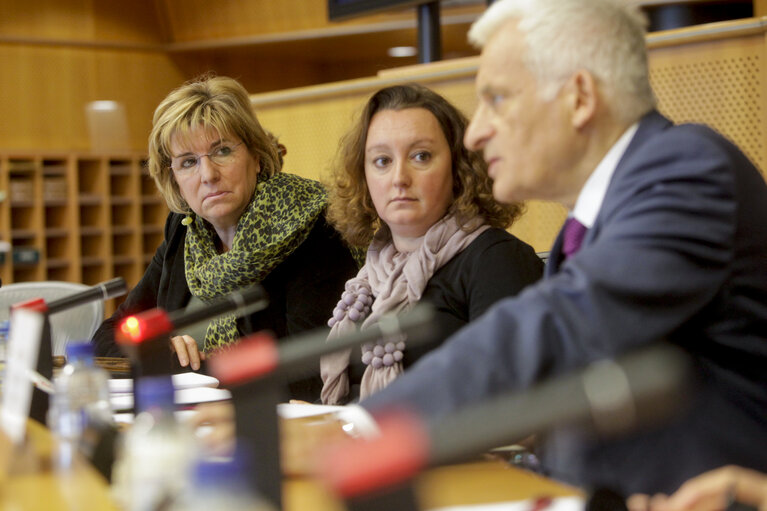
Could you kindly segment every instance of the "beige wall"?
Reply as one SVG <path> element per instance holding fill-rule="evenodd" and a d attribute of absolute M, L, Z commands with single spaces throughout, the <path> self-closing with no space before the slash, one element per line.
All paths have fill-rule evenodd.
<path fill-rule="evenodd" d="M 325 0 L 133 0 L 126 2 L 111 0 L 0 0 L 0 149 L 92 150 L 84 105 L 93 100 L 114 100 L 124 104 L 126 120 L 116 143 L 120 148 L 144 150 L 154 106 L 173 88 L 202 73 L 211 72 L 236 77 L 252 92 L 275 90 L 375 74 L 379 70 L 401 64 L 385 55 L 386 47 L 402 44 L 415 44 L 415 17 L 413 9 L 331 23 L 326 19 Z M 443 47 L 448 58 L 458 50 L 467 51 L 465 32 L 468 24 L 483 8 L 482 4 L 470 7 L 443 9 Z"/>
<path fill-rule="evenodd" d="M 183 81 L 183 76 L 159 45 L 164 37 L 156 20 L 152 1 L 138 0 L 128 3 L 99 0 L 28 0 L 22 1 L 0 0 L 0 147 L 6 149 L 85 150 L 91 149 L 85 109 L 87 103 L 97 100 L 119 101 L 126 110 L 125 130 L 128 135 L 115 143 L 125 149 L 144 149 L 152 111 L 161 98 L 173 87 Z"/>
<path fill-rule="evenodd" d="M 649 35 L 651 80 L 662 112 L 677 122 L 705 122 L 730 138 L 764 171 L 767 166 L 767 111 L 764 93 L 767 79 L 765 23 L 762 19 L 745 20 L 658 33 Z M 370 94 L 383 86 L 404 81 L 416 81 L 433 88 L 444 95 L 470 116 L 477 105 L 473 82 L 477 66 L 476 57 L 457 60 L 382 72 L 375 78 L 342 82 L 275 93 L 252 95 L 253 102 L 264 125 L 276 133 L 287 146 L 286 170 L 310 177 L 320 179 L 332 163 L 339 138 L 348 128 L 352 119 Z M 539 251 L 548 251 L 565 215 L 565 210 L 557 204 L 530 201 L 525 215 L 510 230 Z"/>

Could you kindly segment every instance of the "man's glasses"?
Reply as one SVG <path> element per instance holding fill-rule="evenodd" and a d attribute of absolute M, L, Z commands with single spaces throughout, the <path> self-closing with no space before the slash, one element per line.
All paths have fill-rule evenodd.
<path fill-rule="evenodd" d="M 210 152 L 205 154 L 188 154 L 172 158 L 171 163 L 171 169 L 178 175 L 185 176 L 189 176 L 198 172 L 200 162 L 203 157 L 207 157 L 211 163 L 220 166 L 225 166 L 231 163 L 235 157 L 235 149 L 243 143 L 241 142 L 231 146 L 227 145 L 219 145 Z"/>

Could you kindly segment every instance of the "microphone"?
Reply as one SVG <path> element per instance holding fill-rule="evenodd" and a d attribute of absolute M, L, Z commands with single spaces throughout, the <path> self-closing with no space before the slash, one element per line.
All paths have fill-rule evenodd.
<path fill-rule="evenodd" d="M 192 311 L 182 310 L 169 313 L 160 308 L 152 309 L 124 318 L 117 329 L 115 335 L 116 342 L 131 360 L 131 371 L 134 381 L 145 376 L 169 375 L 173 369 L 173 359 L 168 340 L 173 332 L 211 319 L 222 314 L 229 313 L 240 316 L 262 309 L 268 303 L 265 290 L 259 285 L 254 285 L 218 298 Z M 138 409 L 138 395 L 134 384 L 134 409 Z"/>
<path fill-rule="evenodd" d="M 43 298 L 34 298 L 13 304 L 10 308 L 32 308 L 48 315 L 70 309 L 83 304 L 98 300 L 105 300 L 120 296 L 127 292 L 127 287 L 123 278 L 119 277 L 108 281 L 97 284 L 83 291 L 66 296 L 55 300 L 47 301 Z"/>
<path fill-rule="evenodd" d="M 656 424 L 674 415 L 688 401 L 692 385 L 692 366 L 689 357 L 679 349 L 667 344 L 660 344 L 621 356 L 615 360 L 606 359 L 595 362 L 579 371 L 537 384 L 528 390 L 503 395 L 468 408 L 441 420 L 430 429 L 431 447 L 430 460 L 431 464 L 444 464 L 479 453 L 497 446 L 515 442 L 531 434 L 544 432 L 562 425 L 577 425 L 592 431 L 602 438 L 614 438 L 643 427 Z"/>
<path fill-rule="evenodd" d="M 594 432 L 601 438 L 617 437 L 645 426 L 659 423 L 677 413 L 688 400 L 694 383 L 692 363 L 688 355 L 668 344 L 659 344 L 610 360 L 597 361 L 578 371 L 542 382 L 526 390 L 502 394 L 481 403 L 463 408 L 429 425 L 414 414 L 401 410 L 393 410 L 380 414 L 381 436 L 370 442 L 357 441 L 338 446 L 323 459 L 322 474 L 328 485 L 345 498 L 354 498 L 407 480 L 426 467 L 461 461 L 498 446 L 515 442 L 531 434 L 544 432 L 565 425 L 578 425 Z M 371 456 L 371 452 L 386 453 L 386 456 Z"/>
<path fill-rule="evenodd" d="M 382 338 L 406 335 L 409 347 L 432 339 L 436 330 L 434 322 L 435 314 L 434 307 L 427 303 L 420 303 L 403 315 L 383 315 L 377 323 L 366 329 L 352 332 L 327 343 L 328 330 L 323 328 L 285 339 L 278 344 L 272 337 L 260 332 L 242 339 L 236 346 L 211 358 L 208 363 L 209 370 L 223 384 L 231 386 L 241 385 L 253 380 L 280 375 L 287 376 L 310 369 L 316 370 L 320 357 L 334 352 L 356 347 Z"/>
<path fill-rule="evenodd" d="M 53 354 L 49 315 L 63 311 L 100 299 L 104 300 L 125 294 L 127 290 L 124 279 L 116 278 L 99 284 L 85 290 L 55 300 L 47 301 L 42 298 L 29 299 L 12 305 L 11 310 L 24 308 L 37 311 L 43 315 L 43 326 L 37 355 L 36 371 L 51 381 L 53 377 Z M 45 425 L 48 406 L 48 396 L 36 388 L 33 392 L 30 416 Z"/>
<path fill-rule="evenodd" d="M 48 313 L 52 314 L 72 308 L 93 301 L 106 300 L 127 294 L 127 285 L 123 278 L 119 277 L 108 281 L 97 284 L 89 289 L 55 300 L 50 301 L 47 305 Z"/>
<path fill-rule="evenodd" d="M 233 313 L 239 317 L 262 309 L 268 304 L 267 294 L 261 286 L 256 284 L 247 288 L 231 292 L 232 293 L 215 299 L 201 307 L 196 307 L 193 311 L 181 310 L 169 313 L 160 308 L 151 309 L 128 317 L 122 320 L 116 334 L 116 339 L 119 344 L 130 350 L 130 346 L 148 343 L 156 339 L 170 336 L 172 332 L 206 321 L 226 313 Z"/>
<path fill-rule="evenodd" d="M 410 347 L 431 338 L 435 334 L 434 321 L 434 309 L 430 304 L 420 303 L 409 312 L 399 316 L 384 315 L 376 325 L 326 342 L 328 329 L 320 329 L 284 340 L 278 344 L 274 338 L 262 332 L 243 339 L 230 349 L 216 354 L 208 360 L 208 367 L 212 375 L 218 378 L 222 385 L 230 388 L 234 405 L 237 437 L 245 440 L 255 470 L 250 471 L 251 485 L 277 508 L 281 510 L 282 473 L 280 459 L 277 405 L 283 398 L 283 393 L 291 376 L 312 367 L 316 373 L 322 355 L 372 342 L 382 337 L 406 335 Z"/>

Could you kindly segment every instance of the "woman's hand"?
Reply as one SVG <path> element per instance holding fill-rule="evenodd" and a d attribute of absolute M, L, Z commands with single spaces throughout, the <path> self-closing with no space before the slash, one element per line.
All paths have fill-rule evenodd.
<path fill-rule="evenodd" d="M 734 500 L 744 504 L 756 507 L 760 511 L 767 511 L 767 474 L 735 466 L 726 466 L 700 475 L 687 481 L 672 496 L 660 495 L 651 496 L 645 495 L 632 495 L 626 503 L 630 511 L 721 511 L 727 508 Z"/>
<path fill-rule="evenodd" d="M 205 360 L 205 353 L 198 350 L 197 343 L 195 339 L 188 335 L 183 335 L 179 336 L 175 336 L 170 338 L 172 350 L 177 354 L 180 365 L 183 367 L 190 365 L 193 370 L 199 370 L 201 362 L 201 360 Z"/>

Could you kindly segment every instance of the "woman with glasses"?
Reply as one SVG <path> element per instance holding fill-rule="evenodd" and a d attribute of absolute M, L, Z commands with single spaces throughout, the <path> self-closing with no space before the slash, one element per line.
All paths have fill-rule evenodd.
<path fill-rule="evenodd" d="M 488 168 L 481 156 L 466 149 L 462 141 L 469 120 L 443 97 L 418 85 L 402 85 L 381 89 L 371 97 L 357 122 L 343 141 L 331 188 L 329 218 L 351 245 L 368 247 L 366 262 L 356 277 L 346 282 L 346 289 L 330 320 L 331 330 L 328 342 L 348 332 L 374 325 L 383 314 L 402 312 L 421 300 L 433 304 L 437 312 L 438 331 L 431 344 L 408 346 L 405 339 L 384 339 L 374 345 L 322 357 L 321 366 L 323 380 L 322 401 L 327 404 L 344 403 L 358 396 L 363 398 L 387 385 L 391 380 L 454 332 L 483 313 L 493 302 L 514 294 L 541 277 L 543 264 L 531 247 L 505 231 L 522 209 L 518 204 L 503 205 L 494 201 Z"/>
<path fill-rule="evenodd" d="M 171 311 L 201 304 L 257 283 L 268 293 L 269 306 L 239 321 L 228 315 L 217 317 L 201 331 L 182 332 L 170 339 L 170 348 L 176 352 L 179 364 L 197 370 L 205 354 L 236 341 L 247 331 L 269 330 L 279 338 L 324 325 L 347 278 L 357 270 L 354 260 L 339 236 L 325 221 L 326 193 L 318 182 L 281 172 L 283 147 L 263 129 L 255 115 L 246 90 L 237 81 L 226 77 L 206 77 L 186 84 L 171 92 L 156 109 L 149 141 L 148 169 L 171 210 L 165 226 L 165 236 L 143 277 L 111 318 L 107 319 L 93 337 L 99 356 L 121 356 L 113 332 L 122 317 L 155 307 Z M 295 397 L 315 399 L 319 390 L 305 382 L 292 386 Z"/>

